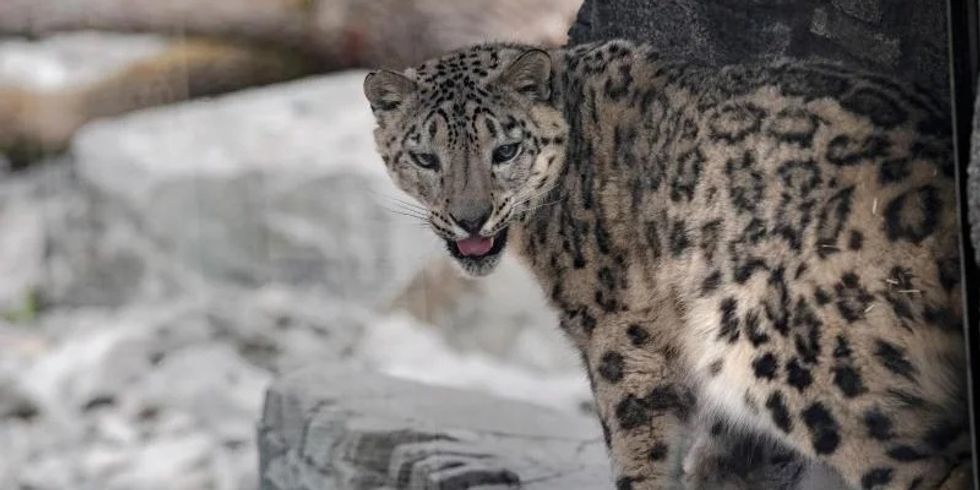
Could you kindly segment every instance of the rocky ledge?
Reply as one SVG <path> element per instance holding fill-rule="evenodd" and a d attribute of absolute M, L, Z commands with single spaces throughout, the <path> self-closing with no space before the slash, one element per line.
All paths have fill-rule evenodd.
<path fill-rule="evenodd" d="M 306 368 L 280 379 L 268 391 L 259 428 L 261 489 L 266 490 L 292 490 L 337 488 L 354 489 L 416 489 L 421 490 L 478 488 L 573 489 L 610 488 L 611 480 L 600 429 L 593 419 L 519 402 L 499 399 L 479 393 L 429 386 L 329 365 Z"/>

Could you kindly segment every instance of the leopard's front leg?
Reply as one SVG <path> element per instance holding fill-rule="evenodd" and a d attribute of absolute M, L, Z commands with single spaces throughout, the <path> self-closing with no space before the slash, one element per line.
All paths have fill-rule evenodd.
<path fill-rule="evenodd" d="M 682 460 L 686 447 L 687 425 L 695 412 L 696 400 L 693 389 L 686 384 L 679 352 L 668 336 L 658 334 L 647 315 L 612 315 L 600 320 L 590 338 L 580 345 L 587 365 L 599 414 L 609 447 L 618 489 L 659 489 L 672 488 L 678 480 Z"/>

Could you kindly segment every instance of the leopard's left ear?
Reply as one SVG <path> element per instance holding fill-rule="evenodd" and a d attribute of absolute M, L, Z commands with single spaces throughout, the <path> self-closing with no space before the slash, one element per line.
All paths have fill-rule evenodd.
<path fill-rule="evenodd" d="M 378 70 L 367 75 L 363 84 L 363 90 L 373 109 L 383 111 L 389 111 L 397 108 L 409 98 L 414 95 L 417 89 L 416 83 L 407 76 L 388 70 Z"/>
<path fill-rule="evenodd" d="M 534 48 L 526 51 L 517 57 L 503 72 L 500 77 L 499 81 L 517 92 L 528 96 L 539 101 L 545 101 L 549 100 L 551 92 L 552 59 L 546 51 Z"/>

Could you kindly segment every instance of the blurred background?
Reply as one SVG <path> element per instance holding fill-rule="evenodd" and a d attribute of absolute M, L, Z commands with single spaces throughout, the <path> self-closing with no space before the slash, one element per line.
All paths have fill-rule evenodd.
<path fill-rule="evenodd" d="M 474 389 L 496 396 L 521 400 L 569 414 L 587 414 L 591 399 L 586 381 L 535 284 L 511 261 L 489 279 L 477 282 L 457 276 L 431 232 L 404 211 L 406 198 L 392 187 L 372 146 L 373 119 L 360 89 L 365 67 L 402 67 L 458 46 L 495 39 L 561 46 L 578 8 L 578 0 L 437 1 L 255 0 L 5 0 L 0 3 L 0 442 L 0 489 L 249 489 L 258 487 L 256 431 L 266 388 L 277 375 L 305 366 L 332 363 L 355 372 L 375 372 L 430 384 Z"/>

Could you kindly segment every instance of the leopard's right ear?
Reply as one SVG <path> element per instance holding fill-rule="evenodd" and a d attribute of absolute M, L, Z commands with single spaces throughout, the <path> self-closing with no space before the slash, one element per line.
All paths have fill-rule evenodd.
<path fill-rule="evenodd" d="M 503 72 L 500 76 L 500 81 L 514 91 L 528 96 L 539 101 L 547 101 L 550 97 L 551 92 L 552 60 L 548 52 L 541 49 L 532 48 L 519 55 Z"/>
<path fill-rule="evenodd" d="M 364 93 L 374 111 L 389 111 L 397 108 L 417 91 L 417 84 L 407 76 L 388 70 L 379 70 L 369 73 L 366 77 L 363 84 Z"/>

